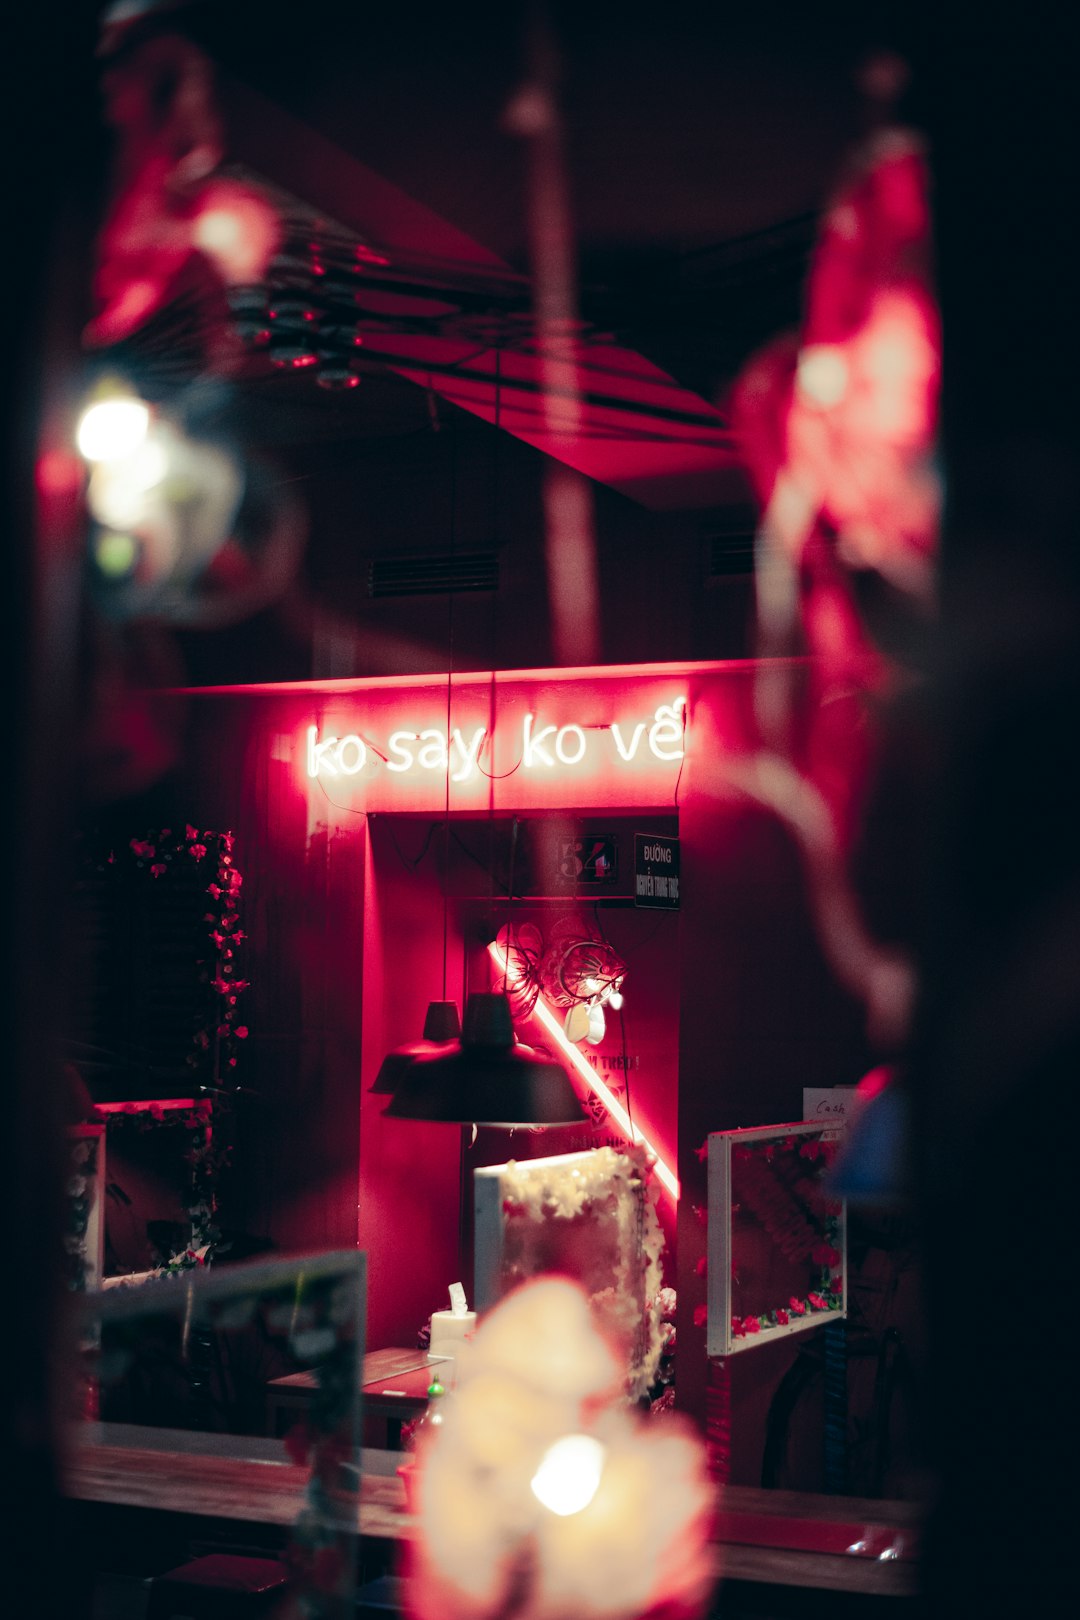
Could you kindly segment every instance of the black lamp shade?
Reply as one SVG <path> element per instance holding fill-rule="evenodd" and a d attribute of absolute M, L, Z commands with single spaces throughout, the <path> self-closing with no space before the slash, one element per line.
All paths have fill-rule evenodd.
<path fill-rule="evenodd" d="M 429 1051 L 434 1044 L 457 1039 L 462 1031 L 456 1001 L 432 1000 L 429 1004 L 424 1024 L 422 1040 L 396 1049 L 387 1054 L 370 1089 L 374 1094 L 393 1094 L 417 1055 Z"/>
<path fill-rule="evenodd" d="M 389 1055 L 395 1061 L 393 1098 L 385 1114 L 395 1118 L 506 1127 L 579 1123 L 586 1117 L 564 1067 L 515 1042 L 508 998 L 500 993 L 469 996 L 461 1039 L 430 1046 L 422 1042 Z"/>

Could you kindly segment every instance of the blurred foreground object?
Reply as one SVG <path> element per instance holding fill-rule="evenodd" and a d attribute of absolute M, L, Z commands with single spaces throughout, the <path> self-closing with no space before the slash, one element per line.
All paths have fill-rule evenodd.
<path fill-rule="evenodd" d="M 88 469 L 90 583 L 96 604 L 109 621 L 147 619 L 200 629 L 217 629 L 241 621 L 280 598 L 295 577 L 306 539 L 306 518 L 296 500 L 270 470 L 207 434 L 191 432 L 185 419 L 198 399 L 198 387 L 173 399 L 169 410 L 151 406 L 120 378 L 106 376 L 90 395 L 77 426 L 76 443 Z"/>
<path fill-rule="evenodd" d="M 102 348 L 125 340 L 169 301 L 194 254 L 201 254 L 223 287 L 259 281 L 281 240 L 281 226 L 272 204 L 255 187 L 216 173 L 224 155 L 222 123 L 213 96 L 213 67 L 196 45 L 176 34 L 144 35 L 137 16 L 129 22 L 106 20 L 99 52 L 108 59 L 103 81 L 107 121 L 118 131 L 114 196 L 99 238 L 94 283 L 97 312 L 84 333 L 87 344 Z"/>
<path fill-rule="evenodd" d="M 585 1293 L 568 1279 L 548 1277 L 524 1285 L 489 1313 L 460 1357 L 457 1393 L 445 1398 L 442 1426 L 418 1448 L 418 1535 L 410 1549 L 413 1620 L 555 1620 L 560 1617 L 630 1620 L 634 1616 L 692 1617 L 704 1612 L 714 1577 L 709 1542 L 712 1503 L 702 1447 L 695 1433 L 673 1416 L 658 1424 L 639 1417 L 623 1400 L 624 1368 L 592 1321 Z"/>
<path fill-rule="evenodd" d="M 916 990 L 913 967 L 903 954 L 880 946 L 865 925 L 847 862 L 862 825 L 866 783 L 880 752 L 879 725 L 871 707 L 911 678 L 894 660 L 910 661 L 935 609 L 940 490 L 934 462 L 941 369 L 941 327 L 932 282 L 928 164 L 919 135 L 886 125 L 859 149 L 829 209 L 813 256 L 801 332 L 778 339 L 752 359 L 734 386 L 732 421 L 763 509 L 756 549 L 757 649 L 762 661 L 754 690 L 760 750 L 731 773 L 738 786 L 786 820 L 802 850 L 821 941 L 839 981 L 865 1004 L 870 1038 L 890 1054 L 904 1046 Z M 809 653 L 813 661 L 808 678 L 787 659 Z"/>

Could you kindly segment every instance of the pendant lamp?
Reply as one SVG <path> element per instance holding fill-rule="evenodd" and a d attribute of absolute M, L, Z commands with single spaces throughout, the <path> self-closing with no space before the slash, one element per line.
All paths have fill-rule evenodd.
<path fill-rule="evenodd" d="M 393 1098 L 385 1113 L 394 1118 L 506 1127 L 581 1123 L 586 1116 L 564 1066 L 515 1041 L 510 1004 L 505 993 L 473 993 L 468 998 L 461 1037 L 425 1049 L 423 1043 L 389 1055 L 394 1060 L 410 1055 L 397 1074 Z"/>
<path fill-rule="evenodd" d="M 393 1050 L 384 1058 L 374 1082 L 369 1089 L 372 1094 L 392 1094 L 416 1057 L 424 1055 L 436 1045 L 457 1039 L 461 1032 L 461 1024 L 456 1001 L 450 1000 L 433 1000 L 429 1003 L 424 1023 L 422 1039 Z"/>

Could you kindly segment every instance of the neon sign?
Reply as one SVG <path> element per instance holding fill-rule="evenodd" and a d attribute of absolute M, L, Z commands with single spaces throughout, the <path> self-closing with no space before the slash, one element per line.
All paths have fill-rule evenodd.
<path fill-rule="evenodd" d="M 575 722 L 546 724 L 543 717 L 530 711 L 523 719 L 518 751 L 521 769 L 541 772 L 561 767 L 571 770 L 594 763 L 597 748 L 614 761 L 629 764 L 650 756 L 664 763 L 683 759 L 686 716 L 686 697 L 679 696 L 658 705 L 651 717 L 634 722 L 585 727 Z M 480 760 L 493 738 L 483 724 L 467 732 L 459 728 L 396 729 L 389 734 L 384 748 L 355 732 L 320 737 L 318 725 L 311 724 L 306 731 L 306 770 L 309 778 L 348 778 L 361 774 L 373 756 L 383 762 L 387 771 L 399 774 L 434 770 L 461 784 L 481 773 Z"/>
<path fill-rule="evenodd" d="M 655 1159 L 654 1171 L 660 1183 L 676 1205 L 681 1191 L 677 1176 L 638 1127 L 619 1099 L 575 1045 L 567 1039 L 562 1023 L 541 994 L 537 996 L 532 1013 L 590 1089 L 603 1103 L 613 1123 L 629 1142 L 642 1145 Z M 512 958 L 498 941 L 492 941 L 487 947 L 500 976 L 505 975 L 513 982 L 518 982 L 522 976 Z"/>

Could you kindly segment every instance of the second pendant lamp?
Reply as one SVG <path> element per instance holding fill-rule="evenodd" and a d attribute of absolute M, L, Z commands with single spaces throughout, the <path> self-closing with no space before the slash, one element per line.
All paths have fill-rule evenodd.
<path fill-rule="evenodd" d="M 564 1066 L 515 1041 L 510 1004 L 505 993 L 472 993 L 467 1001 L 461 1037 L 434 1044 L 425 1041 L 389 1054 L 372 1089 L 379 1089 L 388 1063 L 394 1065 L 387 1089 L 394 1089 L 386 1115 L 395 1118 L 505 1127 L 581 1123 L 586 1116 Z"/>

